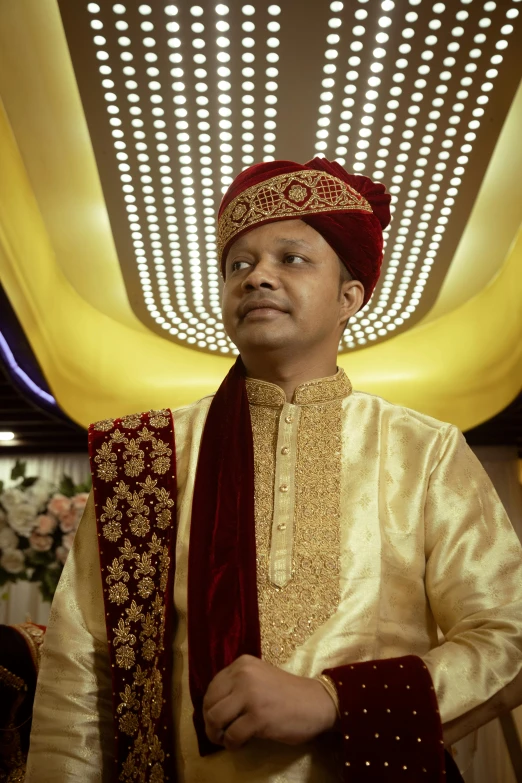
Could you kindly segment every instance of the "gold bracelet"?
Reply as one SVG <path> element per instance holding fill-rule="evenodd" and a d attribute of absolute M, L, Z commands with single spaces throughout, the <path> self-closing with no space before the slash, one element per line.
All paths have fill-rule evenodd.
<path fill-rule="evenodd" d="M 339 699 L 338 693 L 334 684 L 331 678 L 327 675 L 323 674 L 318 674 L 315 678 L 323 687 L 331 698 L 334 703 L 338 717 L 341 718 Z"/>

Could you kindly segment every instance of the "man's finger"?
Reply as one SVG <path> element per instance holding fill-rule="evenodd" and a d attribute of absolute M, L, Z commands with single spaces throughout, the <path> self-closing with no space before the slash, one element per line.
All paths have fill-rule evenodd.
<path fill-rule="evenodd" d="M 233 680 L 229 671 L 229 666 L 216 675 L 208 687 L 203 703 L 203 711 L 205 712 L 209 710 L 217 703 L 231 694 L 233 687 Z"/>
<path fill-rule="evenodd" d="M 251 714 L 245 714 L 236 719 L 227 729 L 220 743 L 224 745 L 227 750 L 231 751 L 239 749 L 247 742 L 256 735 L 258 726 L 256 718 Z"/>
<path fill-rule="evenodd" d="M 223 744 L 223 735 L 228 726 L 234 722 L 242 714 L 244 707 L 244 701 L 240 694 L 235 693 L 228 696 L 221 700 L 208 710 L 204 711 L 205 726 L 207 735 L 211 741 L 217 744 Z"/>

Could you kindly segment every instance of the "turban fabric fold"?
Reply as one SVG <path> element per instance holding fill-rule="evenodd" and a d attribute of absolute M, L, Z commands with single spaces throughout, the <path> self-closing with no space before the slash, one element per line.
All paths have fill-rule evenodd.
<path fill-rule="evenodd" d="M 241 172 L 232 183 L 223 198 L 218 215 L 219 234 L 222 240 L 219 250 L 221 268 L 224 277 L 226 255 L 233 242 L 247 232 L 267 223 L 290 219 L 301 219 L 322 235 L 346 267 L 352 277 L 362 283 L 365 291 L 364 304 L 368 301 L 379 278 L 383 251 L 383 231 L 390 222 L 390 196 L 381 183 L 374 183 L 368 177 L 350 174 L 336 162 L 331 162 L 324 158 L 315 158 L 305 164 L 282 160 L 256 164 Z M 311 179 L 307 172 L 322 172 L 327 176 Z M 234 209 L 238 212 L 238 219 L 233 221 Z"/>
<path fill-rule="evenodd" d="M 244 653 L 261 657 L 261 648 L 257 594 L 254 495 L 254 467 L 252 429 L 243 362 L 239 358 L 212 399 L 201 440 L 194 488 L 189 548 L 188 607 L 189 681 L 200 754 L 204 755 L 220 750 L 206 736 L 203 709 L 204 696 L 213 677 Z M 338 164 L 317 158 L 304 165 L 283 161 L 258 164 L 247 169 L 236 178 L 225 195 L 219 213 L 218 241 L 222 266 L 229 247 L 238 237 L 257 226 L 283 219 L 303 219 L 326 239 L 352 275 L 363 284 L 367 302 L 377 281 L 382 259 L 382 230 L 390 220 L 389 197 L 382 185 L 372 183 L 367 177 L 350 175 Z"/>

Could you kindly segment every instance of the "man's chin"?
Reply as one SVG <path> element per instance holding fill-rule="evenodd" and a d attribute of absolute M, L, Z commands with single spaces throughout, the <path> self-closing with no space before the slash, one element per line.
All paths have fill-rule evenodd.
<path fill-rule="evenodd" d="M 234 340 L 240 352 L 255 350 L 260 351 L 264 350 L 269 351 L 287 347 L 291 341 L 279 331 L 268 329 L 249 329 L 247 333 L 237 335 L 237 339 Z"/>

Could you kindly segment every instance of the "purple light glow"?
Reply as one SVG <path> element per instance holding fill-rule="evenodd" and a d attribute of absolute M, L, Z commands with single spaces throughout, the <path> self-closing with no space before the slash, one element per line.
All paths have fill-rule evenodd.
<path fill-rule="evenodd" d="M 37 395 L 48 404 L 58 407 L 56 400 L 53 396 L 39 387 L 17 363 L 13 354 L 7 342 L 0 331 L 0 352 L 11 370 L 17 375 L 20 380 L 29 390 Z"/>

